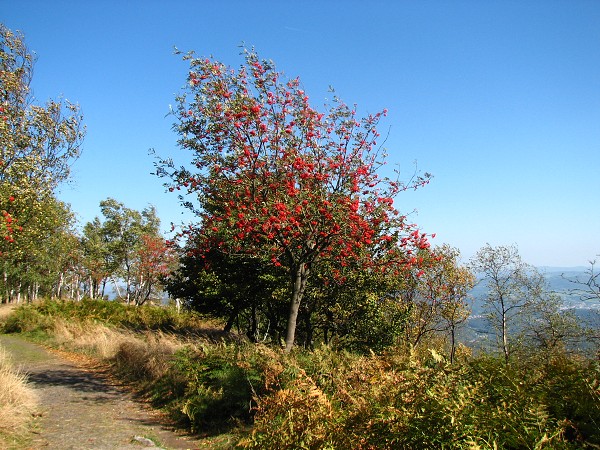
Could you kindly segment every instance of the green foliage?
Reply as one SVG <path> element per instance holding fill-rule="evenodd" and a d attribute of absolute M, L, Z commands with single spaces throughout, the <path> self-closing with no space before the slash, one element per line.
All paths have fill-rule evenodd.
<path fill-rule="evenodd" d="M 1 331 L 4 333 L 28 333 L 36 331 L 45 331 L 51 328 L 53 322 L 45 315 L 36 309 L 26 306 L 22 306 L 17 308 L 7 317 L 2 325 Z"/>
<path fill-rule="evenodd" d="M 276 353 L 266 347 L 258 345 L 219 344 L 217 345 L 204 345 L 197 349 L 186 348 L 176 353 L 170 369 L 152 388 L 152 396 L 156 405 L 164 406 L 194 429 L 206 432 L 215 432 L 230 429 L 239 423 L 249 423 L 253 417 L 256 399 L 264 394 L 282 370 Z"/>
<path fill-rule="evenodd" d="M 23 35 L 11 31 L 0 23 L 0 214 L 0 234 L 0 254 L 3 274 L 0 290 L 3 301 L 26 296 L 30 300 L 35 300 L 38 295 L 54 295 L 73 257 L 72 252 L 74 233 L 72 227 L 73 217 L 68 206 L 56 199 L 55 192 L 60 183 L 68 180 L 72 164 L 79 156 L 85 132 L 78 106 L 63 100 L 50 100 L 44 105 L 37 105 L 30 86 L 35 59 L 26 46 Z"/>
<path fill-rule="evenodd" d="M 42 329 L 50 327 L 52 323 L 52 318 L 60 318 L 68 321 L 93 322 L 140 331 L 146 331 L 150 330 L 194 334 L 202 334 L 210 331 L 201 317 L 194 313 L 178 313 L 175 309 L 148 305 L 135 307 L 114 301 L 84 299 L 79 302 L 55 300 L 46 300 L 18 308 L 8 320 L 4 328 L 5 332 L 13 332 L 30 331 L 37 327 Z M 10 323 L 11 328 L 7 328 Z"/>
<path fill-rule="evenodd" d="M 285 318 L 289 306 L 285 300 L 287 276 L 282 270 L 266 264 L 258 258 L 242 255 L 231 256 L 215 249 L 200 257 L 193 252 L 194 243 L 190 242 L 180 259 L 181 263 L 177 271 L 168 281 L 167 290 L 172 297 L 183 299 L 188 307 L 192 310 L 222 318 L 225 322 L 225 331 L 230 331 L 234 326 L 254 341 L 269 337 L 274 341 L 285 331 Z"/>
<path fill-rule="evenodd" d="M 387 449 L 488 448 L 521 449 L 557 448 L 574 449 L 598 444 L 600 437 L 597 426 L 600 415 L 598 396 L 599 369 L 571 359 L 567 362 L 557 360 L 546 366 L 526 364 L 507 367 L 501 359 L 482 357 L 463 365 L 447 366 L 438 354 L 432 351 L 429 358 L 390 353 L 382 356 L 359 357 L 348 354 L 331 353 L 323 349 L 298 358 L 297 375 L 285 383 L 280 390 L 260 400 L 252 435 L 242 443 L 247 448 L 292 448 Z"/>

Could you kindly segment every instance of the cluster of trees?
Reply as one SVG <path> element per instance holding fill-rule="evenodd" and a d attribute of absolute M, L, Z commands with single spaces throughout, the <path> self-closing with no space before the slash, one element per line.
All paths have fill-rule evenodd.
<path fill-rule="evenodd" d="M 528 341 L 551 351 L 580 335 L 575 317 L 560 310 L 560 299 L 548 293 L 542 275 L 521 261 L 515 247 L 484 247 L 468 266 L 461 264 L 459 252 L 450 246 L 430 247 L 430 238 L 394 206 L 401 192 L 428 184 L 430 174 L 416 174 L 407 182 L 381 176 L 386 160 L 377 127 L 386 110 L 359 119 L 356 110 L 335 97 L 323 114 L 312 107 L 298 79 L 285 79 L 271 61 L 261 60 L 254 51 L 244 50 L 244 64 L 236 71 L 215 60 L 183 55 L 190 65 L 186 89 L 179 97 L 175 114 L 180 147 L 192 155 L 187 166 L 176 167 L 171 159 L 156 159 L 156 174 L 165 178 L 167 190 L 179 192 L 179 200 L 199 218 L 183 231 L 181 247 L 171 246 L 160 233 L 160 222 L 152 206 L 138 212 L 111 198 L 100 203 L 103 220 L 96 218 L 77 232 L 73 213 L 56 195 L 57 186 L 69 179 L 69 168 L 79 155 L 84 132 L 79 107 L 63 100 L 36 105 L 29 88 L 34 60 L 19 35 L 0 25 L 1 48 L 0 149 L 0 243 L 2 274 L 0 281 L 2 301 L 34 299 L 39 295 L 62 298 L 104 298 L 109 285 L 124 302 L 140 305 L 161 295 L 161 288 L 193 309 L 224 318 L 226 331 L 235 328 L 255 341 L 284 342 L 288 352 L 296 342 L 309 349 L 319 342 L 360 351 L 381 350 L 390 345 L 403 344 L 412 348 L 437 340 L 442 341 L 452 362 L 458 347 L 457 332 L 471 314 L 466 295 L 476 282 L 475 272 L 483 276 L 488 285 L 486 313 L 507 363 L 518 343 Z M 598 283 L 593 267 L 586 286 L 596 295 Z"/>
<path fill-rule="evenodd" d="M 148 208 L 141 213 L 129 209 L 111 198 L 100 205 L 106 222 L 95 221 L 85 225 L 82 233 L 77 232 L 75 218 L 69 206 L 57 198 L 57 188 L 69 179 L 71 166 L 79 157 L 85 132 L 79 107 L 65 100 L 50 100 L 43 105 L 37 104 L 30 87 L 35 59 L 26 47 L 23 37 L 0 24 L 0 296 L 3 301 L 35 300 L 38 296 L 79 298 L 83 295 L 96 296 L 102 293 L 107 280 L 122 279 L 125 283 L 124 299 L 141 304 L 153 295 L 159 279 L 168 272 L 173 256 L 159 232 L 160 223 L 153 208 Z"/>
<path fill-rule="evenodd" d="M 40 289 L 68 263 L 64 246 L 73 220 L 72 215 L 67 206 L 56 198 L 55 192 L 58 185 L 68 179 L 71 165 L 79 155 L 85 131 L 78 106 L 63 100 L 50 100 L 44 105 L 35 104 L 30 87 L 33 72 L 34 58 L 25 46 L 22 35 L 14 33 L 0 23 L 0 202 L 2 237 L 0 244 L 2 271 L 1 281 L 3 299 L 20 296 L 24 292 L 31 298 L 37 296 Z"/>
<path fill-rule="evenodd" d="M 508 365 L 513 355 L 521 350 L 534 348 L 548 356 L 561 352 L 570 351 L 587 347 L 598 340 L 597 332 L 592 325 L 584 323 L 576 314 L 574 310 L 565 308 L 562 298 L 556 293 L 550 290 L 543 274 L 536 268 L 522 261 L 516 246 L 503 246 L 493 247 L 487 244 L 472 258 L 471 269 L 481 277 L 480 282 L 485 283 L 487 293 L 484 298 L 484 314 L 491 327 L 491 334 L 495 345 Z M 588 300 L 597 298 L 596 274 L 592 263 L 588 280 L 573 279 L 574 289 L 581 297 Z"/>
<path fill-rule="evenodd" d="M 177 256 L 175 251 L 160 233 L 160 223 L 154 207 L 147 207 L 141 212 L 126 207 L 114 199 L 110 198 L 99 203 L 104 219 L 103 223 L 98 217 L 84 226 L 80 244 L 80 257 L 84 275 L 78 284 L 84 286 L 84 294 L 93 299 L 105 296 L 107 283 L 111 283 L 117 297 L 126 302 L 138 305 L 144 304 L 148 299 L 160 299 L 164 282 L 175 267 Z"/>

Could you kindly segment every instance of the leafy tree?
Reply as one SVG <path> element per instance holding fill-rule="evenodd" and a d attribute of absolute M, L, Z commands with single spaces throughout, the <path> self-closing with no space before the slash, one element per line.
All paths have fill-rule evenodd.
<path fill-rule="evenodd" d="M 556 294 L 546 292 L 532 307 L 531 320 L 527 320 L 524 326 L 524 334 L 530 346 L 536 353 L 540 353 L 547 358 L 580 348 L 586 333 L 574 311 L 565 308 L 561 297 Z"/>
<path fill-rule="evenodd" d="M 460 252 L 456 249 L 446 245 L 434 249 L 420 277 L 415 277 L 414 287 L 405 298 L 409 312 L 409 317 L 406 328 L 406 334 L 408 342 L 415 347 L 425 338 L 432 335 L 448 335 L 450 351 L 449 357 L 451 363 L 454 359 L 457 343 L 457 329 L 466 321 L 470 314 L 470 309 L 467 303 L 468 292 L 475 286 L 475 275 L 466 267 L 460 265 Z"/>
<path fill-rule="evenodd" d="M 147 301 L 162 278 L 171 271 L 174 260 L 174 254 L 160 234 L 160 221 L 153 206 L 149 206 L 140 212 L 126 207 L 123 203 L 111 198 L 100 202 L 101 211 L 105 219 L 103 223 L 97 218 L 85 225 L 83 241 L 85 261 L 89 276 L 96 290 L 109 278 L 113 280 L 118 296 L 124 298 L 125 302 L 140 305 Z M 122 279 L 125 283 L 125 293 L 121 294 L 116 278 Z"/>
<path fill-rule="evenodd" d="M 28 289 L 30 299 L 41 289 L 50 293 L 63 272 L 59 265 L 63 263 L 60 257 L 51 253 L 58 249 L 65 250 L 64 246 L 72 239 L 72 218 L 68 207 L 55 199 L 55 189 L 70 177 L 70 166 L 79 156 L 84 134 L 79 107 L 65 100 L 48 100 L 45 105 L 38 105 L 30 90 L 35 59 L 26 46 L 22 35 L 11 31 L 0 23 L 0 213 L 0 232 L 4 239 L 0 245 L 4 264 L 3 277 L 6 301 L 15 295 L 19 298 L 23 289 Z"/>
<path fill-rule="evenodd" d="M 90 287 L 89 292 L 89 296 L 93 299 L 99 296 L 104 297 L 106 284 L 109 276 L 117 270 L 116 261 L 111 257 L 108 247 L 108 237 L 105 232 L 105 228 L 99 218 L 95 217 L 93 221 L 86 223 L 83 229 L 83 234 L 81 238 L 81 246 L 83 253 L 83 259 L 82 264 L 85 269 L 87 279 Z"/>
<path fill-rule="evenodd" d="M 136 277 L 134 281 L 134 290 L 135 294 L 134 299 L 135 304 L 142 305 L 154 294 L 158 296 L 157 288 L 163 286 L 170 273 L 174 270 L 177 260 L 175 251 L 164 238 L 158 234 L 147 233 L 141 235 L 141 241 L 137 249 L 137 261 L 135 269 Z"/>
<path fill-rule="evenodd" d="M 336 98 L 326 113 L 321 113 L 311 107 L 298 78 L 285 81 L 272 62 L 260 60 L 256 53 L 245 50 L 245 65 L 236 71 L 215 60 L 196 58 L 191 52 L 184 57 L 190 64 L 187 90 L 178 99 L 176 131 L 180 134 L 179 145 L 193 154 L 189 167 L 176 167 L 172 160 L 158 160 L 157 174 L 170 178 L 169 189 L 195 194 L 197 202 L 180 197 L 182 202 L 196 213 L 201 220 L 194 230 L 199 238 L 199 252 L 208 252 L 215 247 L 230 254 L 249 254 L 286 269 L 289 277 L 289 307 L 285 343 L 286 352 L 294 345 L 298 316 L 309 279 L 325 261 L 335 267 L 334 276 L 350 260 L 360 260 L 361 265 L 393 274 L 407 269 L 412 265 L 411 253 L 429 246 L 425 235 L 417 230 L 393 206 L 393 201 L 399 192 L 426 184 L 429 176 L 416 177 L 406 185 L 377 175 L 387 156 L 377 145 L 378 133 L 375 127 L 386 111 L 358 119 L 354 110 Z"/>
<path fill-rule="evenodd" d="M 30 86 L 35 58 L 28 50 L 21 34 L 15 34 L 0 23 L 0 103 L 2 118 L 0 122 L 0 182 L 11 184 L 17 194 L 21 190 L 29 188 L 39 191 L 51 191 L 70 176 L 70 165 L 79 155 L 84 134 L 81 115 L 77 106 L 67 101 L 49 100 L 45 106 L 35 105 Z"/>
<path fill-rule="evenodd" d="M 489 321 L 495 330 L 497 339 L 505 361 L 508 365 L 513 346 L 511 330 L 511 326 L 516 326 L 517 319 L 525 320 L 526 314 L 541 297 L 544 291 L 545 283 L 544 277 L 534 267 L 523 262 L 515 246 L 503 246 L 493 247 L 488 244 L 479 250 L 472 260 L 472 269 L 483 277 L 482 281 L 486 283 L 488 292 L 485 301 L 486 314 Z"/>
<path fill-rule="evenodd" d="M 285 330 L 285 322 L 282 329 L 282 316 L 285 317 L 285 304 L 274 300 L 281 297 L 281 291 L 285 290 L 287 277 L 281 267 L 276 267 L 250 255 L 233 255 L 223 252 L 216 248 L 209 252 L 204 252 L 200 255 L 195 252 L 196 244 L 190 241 L 184 250 L 177 271 L 168 279 L 167 290 L 171 297 L 182 299 L 190 309 L 224 319 L 224 331 L 231 331 L 235 325 L 239 331 L 243 332 L 253 341 L 270 338 L 277 342 Z"/>

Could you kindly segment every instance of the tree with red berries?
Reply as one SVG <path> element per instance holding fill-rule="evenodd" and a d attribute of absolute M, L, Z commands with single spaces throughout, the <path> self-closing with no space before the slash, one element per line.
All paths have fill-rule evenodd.
<path fill-rule="evenodd" d="M 196 58 L 192 52 L 183 56 L 190 64 L 187 88 L 179 98 L 175 114 L 180 147 L 193 155 L 188 167 L 178 167 L 169 159 L 157 161 L 157 174 L 171 179 L 165 185 L 172 191 L 181 191 L 180 200 L 197 214 L 201 222 L 188 230 L 199 244 L 195 251 L 200 255 L 216 248 L 231 254 L 250 254 L 284 267 L 289 275 L 290 302 L 285 343 L 286 351 L 290 351 L 294 343 L 298 313 L 309 278 L 321 263 L 326 261 L 336 282 L 344 282 L 344 267 L 351 261 L 371 270 L 398 275 L 415 267 L 414 252 L 430 247 L 426 235 L 422 233 L 394 208 L 394 198 L 402 191 L 426 184 L 430 175 L 416 176 L 406 184 L 378 175 L 387 155 L 377 143 L 380 136 L 376 127 L 386 111 L 358 118 L 355 110 L 336 98 L 324 114 L 312 108 L 298 78 L 286 80 L 271 61 L 261 60 L 254 51 L 244 50 L 245 63 L 236 71 L 213 59 Z M 185 193 L 194 195 L 197 202 L 184 197 Z"/>

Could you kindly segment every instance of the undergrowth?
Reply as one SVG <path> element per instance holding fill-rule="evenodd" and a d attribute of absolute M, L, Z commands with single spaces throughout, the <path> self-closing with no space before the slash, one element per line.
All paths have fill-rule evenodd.
<path fill-rule="evenodd" d="M 360 355 L 324 347 L 309 351 L 298 350 L 287 356 L 279 349 L 234 340 L 190 339 L 183 333 L 173 332 L 190 326 L 185 316 L 171 317 L 172 313 L 119 306 L 94 305 L 83 302 L 70 304 L 49 304 L 18 309 L 5 326 L 6 331 L 32 331 L 42 329 L 61 345 L 101 357 L 112 365 L 115 372 L 135 383 L 145 396 L 183 425 L 205 435 L 217 436 L 221 433 L 238 433 L 237 447 L 253 449 L 544 449 L 598 448 L 600 443 L 600 370 L 597 361 L 557 354 L 550 358 L 538 358 L 534 352 L 508 365 L 494 356 L 465 357 L 460 363 L 448 364 L 436 351 L 417 353 L 397 348 L 380 354 Z M 160 316 L 166 319 L 167 326 L 161 323 Z"/>

